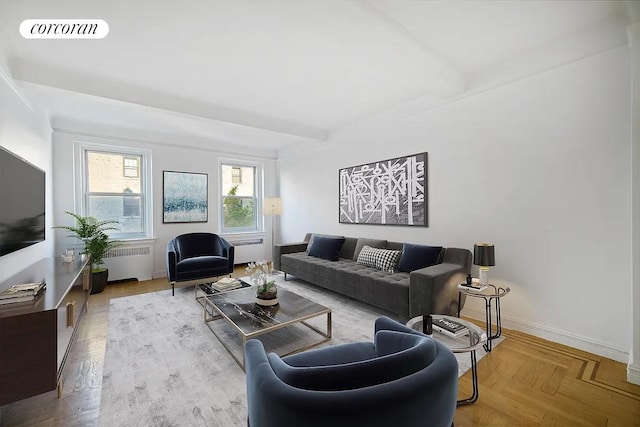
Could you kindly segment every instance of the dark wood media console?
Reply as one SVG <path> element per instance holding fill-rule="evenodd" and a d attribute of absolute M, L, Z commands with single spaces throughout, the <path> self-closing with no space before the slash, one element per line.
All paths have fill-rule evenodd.
<path fill-rule="evenodd" d="M 78 323 L 86 307 L 91 288 L 91 265 L 88 259 L 78 259 L 71 263 L 65 263 L 59 258 L 48 258 L 39 261 L 19 273 L 0 283 L 0 292 L 15 284 L 42 281 L 46 281 L 46 290 L 32 302 L 0 305 L 0 405 L 2 405 L 58 388 L 61 393 L 61 376 L 68 353 L 76 334 Z"/>

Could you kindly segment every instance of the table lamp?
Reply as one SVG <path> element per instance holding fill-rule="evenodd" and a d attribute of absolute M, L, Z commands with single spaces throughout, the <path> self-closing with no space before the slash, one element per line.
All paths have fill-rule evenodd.
<path fill-rule="evenodd" d="M 487 243 L 476 243 L 474 246 L 474 265 L 479 265 L 479 281 L 481 286 L 487 286 L 489 283 L 488 278 L 488 274 L 489 266 L 495 266 L 495 258 L 494 245 Z"/>

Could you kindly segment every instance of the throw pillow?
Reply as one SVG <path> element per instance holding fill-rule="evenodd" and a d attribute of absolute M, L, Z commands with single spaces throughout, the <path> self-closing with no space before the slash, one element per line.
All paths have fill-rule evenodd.
<path fill-rule="evenodd" d="M 312 233 L 311 236 L 307 246 L 306 253 L 307 251 L 307 255 L 313 243 L 315 237 L 319 237 L 338 238 L 344 238 L 344 236 L 330 235 L 320 234 Z"/>
<path fill-rule="evenodd" d="M 363 238 L 358 238 L 357 241 L 353 257 L 353 260 L 357 261 L 360 252 L 364 246 L 368 246 L 374 248 L 386 248 L 386 240 L 369 239 Z"/>
<path fill-rule="evenodd" d="M 332 261 L 337 261 L 339 258 L 339 253 L 346 238 L 324 237 L 315 235 L 311 243 L 308 254 L 308 255 Z"/>
<path fill-rule="evenodd" d="M 373 248 L 365 245 L 360 252 L 357 263 L 363 265 L 376 268 L 390 273 L 394 273 L 400 257 L 401 251 Z"/>
<path fill-rule="evenodd" d="M 439 263 L 442 250 L 442 246 L 429 246 L 404 243 L 399 265 L 398 271 L 405 272 L 409 272 L 434 265 Z"/>
<path fill-rule="evenodd" d="M 388 250 L 378 249 L 379 253 L 378 257 L 376 261 L 376 268 L 390 273 L 394 273 L 397 269 L 399 259 L 401 255 L 401 251 L 392 250 Z"/>
<path fill-rule="evenodd" d="M 371 246 L 365 245 L 361 250 L 357 259 L 357 264 L 371 267 L 376 268 L 376 261 L 375 250 Z"/>

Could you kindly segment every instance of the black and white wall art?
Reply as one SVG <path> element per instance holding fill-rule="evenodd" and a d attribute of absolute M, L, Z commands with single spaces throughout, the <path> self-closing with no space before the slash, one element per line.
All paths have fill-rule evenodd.
<path fill-rule="evenodd" d="M 195 173 L 168 171 L 163 171 L 163 223 L 208 222 L 208 175 L 203 173 Z"/>
<path fill-rule="evenodd" d="M 427 153 L 421 153 L 412 155 L 345 168 L 339 170 L 339 223 L 380 224 L 384 225 L 427 226 Z"/>

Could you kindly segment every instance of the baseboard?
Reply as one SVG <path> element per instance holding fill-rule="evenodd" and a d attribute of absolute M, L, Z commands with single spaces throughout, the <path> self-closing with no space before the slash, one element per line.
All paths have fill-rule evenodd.
<path fill-rule="evenodd" d="M 543 326 L 506 317 L 503 315 L 501 319 L 503 327 L 521 332 L 564 345 L 575 348 L 604 357 L 623 363 L 628 364 L 629 360 L 629 352 L 618 348 L 613 347 L 609 344 L 587 337 Z M 485 311 L 468 307 L 465 307 L 461 314 L 468 317 L 481 321 L 485 321 Z M 634 375 L 638 375 L 637 367 Z M 632 368 L 628 367 L 628 371 Z"/>
<path fill-rule="evenodd" d="M 627 366 L 627 381 L 633 384 L 640 385 L 640 365 L 635 365 L 629 361 L 629 363 Z"/>
<path fill-rule="evenodd" d="M 167 277 L 167 273 L 166 270 L 161 270 L 163 271 L 153 272 L 152 275 L 152 279 L 156 279 L 165 278 Z"/>

